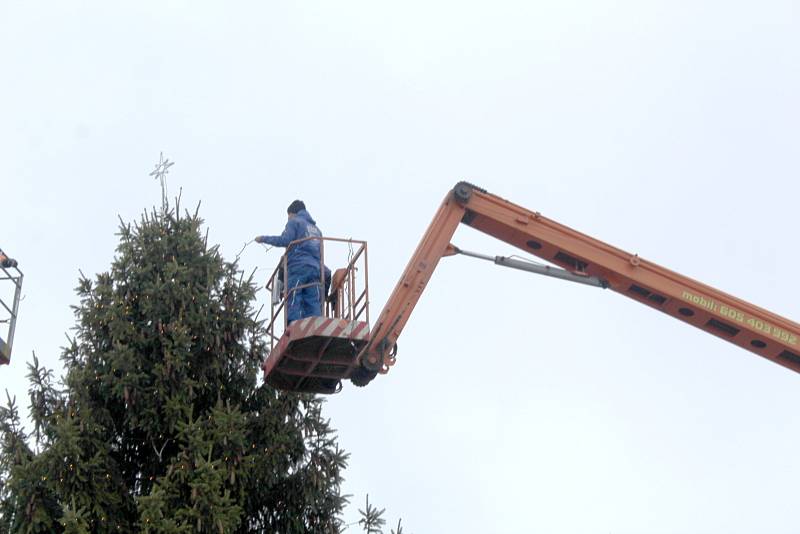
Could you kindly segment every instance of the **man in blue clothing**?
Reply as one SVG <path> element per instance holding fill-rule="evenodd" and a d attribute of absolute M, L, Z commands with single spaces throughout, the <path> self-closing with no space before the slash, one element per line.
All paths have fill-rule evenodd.
<path fill-rule="evenodd" d="M 320 265 L 321 239 L 310 239 L 291 245 L 296 241 L 308 238 L 321 238 L 322 234 L 301 200 L 295 200 L 287 207 L 288 221 L 282 234 L 278 236 L 256 236 L 255 242 L 287 248 L 287 267 L 288 271 L 287 290 L 287 323 L 303 318 L 322 315 L 323 292 L 321 286 Z M 325 268 L 327 280 L 329 271 Z"/>

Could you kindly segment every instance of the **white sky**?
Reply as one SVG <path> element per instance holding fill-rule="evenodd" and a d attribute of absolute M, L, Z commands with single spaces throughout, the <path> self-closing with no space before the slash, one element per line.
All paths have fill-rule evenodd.
<path fill-rule="evenodd" d="M 800 125 L 800 9 L 795 1 L 531 1 L 145 2 L 31 2 L 0 0 L 0 246 L 18 259 L 27 277 L 12 364 L 0 369 L 0 383 L 26 405 L 25 363 L 34 349 L 45 364 L 60 369 L 59 350 L 71 325 L 78 269 L 91 276 L 110 267 L 118 215 L 129 222 L 160 201 L 159 184 L 148 176 L 161 151 L 176 163 L 168 177 L 171 195 L 181 186 L 186 208 L 201 201 L 211 238 L 230 260 L 253 235 L 280 232 L 290 200 L 303 198 L 325 234 L 369 241 L 372 315 L 376 317 L 447 189 L 463 178 L 581 231 L 797 320 L 796 244 Z M 345 489 L 360 507 L 366 494 L 412 532 L 707 533 L 795 532 L 800 458 L 800 376 L 611 292 L 546 279 L 463 258 L 447 258 L 440 266 L 402 336 L 397 366 L 362 391 L 349 386 L 326 405 L 343 447 L 352 453 Z M 512 248 L 462 228 L 453 243 L 489 254 L 512 254 Z M 272 267 L 280 256 L 250 247 L 242 257 L 242 268 Z"/>

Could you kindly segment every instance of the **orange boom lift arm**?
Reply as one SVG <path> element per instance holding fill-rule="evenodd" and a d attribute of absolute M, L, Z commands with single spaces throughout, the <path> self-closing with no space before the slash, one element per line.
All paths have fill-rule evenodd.
<path fill-rule="evenodd" d="M 397 340 L 442 256 L 462 253 L 491 260 L 496 263 L 607 288 L 721 338 L 797 372 L 800 372 L 800 325 L 756 306 L 576 231 L 467 183 L 461 181 L 448 193 L 383 309 L 359 357 L 361 364 L 371 373 L 386 372 L 394 363 Z M 449 243 L 459 224 L 465 224 L 558 266 L 563 270 L 501 257 L 489 257 L 462 251 Z"/>
<path fill-rule="evenodd" d="M 273 289 L 273 314 L 267 331 L 272 351 L 263 366 L 267 382 L 277 388 L 300 392 L 333 393 L 339 390 L 342 379 L 349 379 L 357 386 L 365 386 L 380 373 L 386 373 L 395 362 L 397 341 L 441 259 L 445 256 L 460 254 L 490 260 L 497 264 L 609 289 L 719 337 L 792 370 L 800 373 L 800 325 L 756 306 L 576 231 L 465 182 L 460 182 L 447 194 L 374 325 L 370 330 L 366 279 L 363 288 L 355 291 L 356 260 L 365 262 L 360 271 L 366 276 L 366 243 L 346 240 L 361 247 L 346 267 L 335 274 L 331 297 L 337 306 L 328 307 L 322 317 L 309 317 L 288 325 L 278 320 L 278 312 L 292 293 L 285 291 L 275 294 L 277 270 L 266 287 Z M 459 224 L 465 224 L 555 265 L 548 266 L 513 258 L 487 256 L 461 250 L 449 243 Z"/>

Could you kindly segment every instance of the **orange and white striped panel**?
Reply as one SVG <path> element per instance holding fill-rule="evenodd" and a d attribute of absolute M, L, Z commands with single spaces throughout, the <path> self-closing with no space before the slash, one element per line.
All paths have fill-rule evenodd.
<path fill-rule="evenodd" d="M 337 337 L 353 339 L 366 340 L 369 335 L 369 327 L 368 323 L 359 321 L 348 321 L 343 319 L 322 317 L 311 317 L 295 321 L 288 329 L 288 337 L 293 340 L 312 336 L 331 337 Z"/>

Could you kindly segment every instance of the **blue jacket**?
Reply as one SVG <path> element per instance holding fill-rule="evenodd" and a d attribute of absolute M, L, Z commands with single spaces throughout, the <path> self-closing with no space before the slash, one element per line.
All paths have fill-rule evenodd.
<path fill-rule="evenodd" d="M 287 222 L 285 229 L 280 236 L 261 236 L 261 241 L 273 246 L 287 247 L 294 241 L 310 237 L 323 237 L 311 215 L 305 210 L 301 210 Z M 289 270 L 300 267 L 314 267 L 318 272 L 320 265 L 320 254 L 321 240 L 313 239 L 292 246 L 287 253 L 287 262 Z"/>

